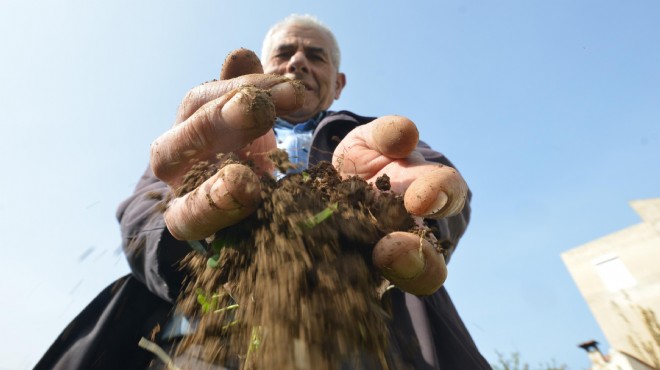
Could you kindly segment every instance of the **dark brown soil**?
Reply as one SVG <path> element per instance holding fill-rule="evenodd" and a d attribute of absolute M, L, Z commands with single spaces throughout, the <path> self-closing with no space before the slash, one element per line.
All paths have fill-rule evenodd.
<path fill-rule="evenodd" d="M 344 364 L 368 359 L 386 369 L 387 328 L 388 310 L 381 305 L 378 292 L 383 280 L 371 263 L 372 246 L 389 231 L 414 229 L 414 222 L 406 212 L 400 197 L 388 192 L 390 181 L 386 178 L 379 179 L 377 188 L 356 177 L 342 181 L 331 163 L 324 162 L 300 174 L 290 175 L 276 183 L 272 179 L 264 180 L 263 203 L 250 218 L 218 233 L 212 243 L 216 250 L 208 255 L 193 252 L 183 263 L 191 272 L 178 306 L 179 310 L 198 322 L 197 331 L 182 344 L 181 349 L 192 344 L 202 346 L 206 361 L 242 369 L 337 369 Z"/>

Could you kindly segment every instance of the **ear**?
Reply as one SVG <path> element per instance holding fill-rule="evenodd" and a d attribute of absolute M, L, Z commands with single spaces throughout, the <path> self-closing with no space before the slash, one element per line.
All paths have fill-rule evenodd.
<path fill-rule="evenodd" d="M 346 84 L 346 77 L 344 73 L 342 73 L 338 72 L 336 77 L 335 86 L 335 94 L 334 98 L 335 100 L 339 99 L 341 93 Z"/>

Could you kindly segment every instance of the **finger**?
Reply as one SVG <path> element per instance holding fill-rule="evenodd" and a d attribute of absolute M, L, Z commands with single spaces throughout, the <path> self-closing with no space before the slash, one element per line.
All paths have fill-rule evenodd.
<path fill-rule="evenodd" d="M 263 67 L 258 57 L 252 50 L 241 48 L 231 52 L 226 58 L 221 71 L 220 76 L 220 80 L 228 80 L 239 77 L 252 74 L 263 75 Z M 305 89 L 301 82 L 296 80 L 291 80 L 290 84 L 280 83 L 273 86 L 269 89 L 276 107 L 277 114 L 280 116 L 291 112 L 301 107 L 304 96 Z M 292 83 L 296 87 L 293 92 L 291 91 Z M 295 99 L 290 98 L 292 94 L 295 94 Z M 255 78 L 258 76 L 250 76 Z"/>
<path fill-rule="evenodd" d="M 189 119 L 167 131 L 153 142 L 151 148 L 151 166 L 155 176 L 172 186 L 176 186 L 184 174 L 199 160 L 212 160 L 217 153 L 227 153 L 241 148 L 257 138 L 265 134 L 271 129 L 275 119 L 275 108 L 270 95 L 266 91 L 252 87 L 244 87 L 239 90 L 225 95 L 204 105 L 193 114 Z"/>
<path fill-rule="evenodd" d="M 390 158 L 399 159 L 408 157 L 417 146 L 419 139 L 419 133 L 414 123 L 405 117 L 399 116 L 383 116 L 373 121 L 368 125 L 369 129 L 365 136 L 366 143 L 368 147 L 377 151 L 383 155 Z"/>
<path fill-rule="evenodd" d="M 264 75 L 263 67 L 257 55 L 249 49 L 241 48 L 230 52 L 223 63 L 220 75 L 220 81 L 231 80 L 226 83 L 215 83 L 205 84 L 195 89 L 184 99 L 183 110 L 179 112 L 178 123 L 189 117 L 196 110 L 211 99 L 217 98 L 237 88 L 250 85 L 265 89 L 271 89 L 278 115 L 283 115 L 301 107 L 304 96 L 304 86 L 298 86 L 295 99 L 282 99 L 282 95 L 287 98 L 291 94 L 290 89 L 280 76 L 270 75 Z M 294 83 L 300 85 L 299 81 Z"/>
<path fill-rule="evenodd" d="M 230 164 L 220 169 L 220 170 L 196 189 L 182 197 L 174 199 L 170 204 L 164 215 L 166 225 L 171 234 L 178 240 L 199 240 L 211 236 L 218 230 L 237 223 L 255 211 L 260 201 L 260 193 L 261 189 L 259 179 L 248 167 L 240 164 Z"/>
<path fill-rule="evenodd" d="M 404 204 L 410 213 L 417 216 L 435 218 L 441 218 L 457 214 L 463 209 L 467 195 L 467 185 L 460 174 L 452 167 L 426 161 L 418 152 L 414 151 L 406 158 L 400 159 L 393 159 L 386 157 L 371 149 L 362 143 L 356 141 L 346 144 L 344 152 L 335 151 L 333 163 L 343 177 L 357 175 L 369 181 L 374 181 L 379 177 L 385 174 L 389 176 L 392 193 L 404 194 Z"/>
<path fill-rule="evenodd" d="M 415 150 L 419 139 L 419 133 L 413 122 L 404 117 L 398 116 L 384 116 L 364 125 L 358 127 L 350 132 L 339 144 L 333 153 L 333 163 L 343 176 L 357 175 L 366 179 L 383 174 L 386 166 L 388 171 L 399 172 L 400 168 L 426 162 Z M 396 178 L 396 174 L 387 172 L 388 176 Z"/>
<path fill-rule="evenodd" d="M 206 104 L 212 101 L 220 98 L 226 94 L 245 86 L 253 86 L 262 89 L 269 90 L 273 96 L 273 100 L 276 105 L 276 110 L 278 115 L 283 115 L 301 107 L 303 103 L 305 94 L 305 88 L 300 82 L 291 80 L 283 76 L 268 74 L 249 74 L 227 80 L 221 80 L 209 82 L 198 86 L 192 89 L 187 93 L 179 107 L 175 124 L 179 124 L 187 119 L 201 107 Z"/>
<path fill-rule="evenodd" d="M 458 214 L 464 207 L 468 191 L 467 185 L 457 170 L 448 166 L 441 166 L 422 174 L 413 181 L 407 188 L 404 195 L 404 204 L 407 210 L 413 215 L 437 219 L 452 216 Z"/>
<path fill-rule="evenodd" d="M 374 264 L 389 281 L 404 291 L 417 295 L 430 295 L 442 286 L 447 276 L 447 269 L 443 255 L 435 250 L 431 243 L 417 235 L 405 232 L 393 232 L 380 240 L 373 249 L 372 256 Z"/>
<path fill-rule="evenodd" d="M 221 80 L 226 80 L 249 74 L 263 74 L 264 72 L 260 60 L 254 52 L 248 49 L 240 48 L 229 53 L 224 62 L 221 70 L 220 77 Z"/>
<path fill-rule="evenodd" d="M 463 209 L 467 195 L 467 185 L 458 172 L 450 167 L 426 161 L 420 153 L 415 150 L 418 143 L 419 134 L 413 122 L 402 116 L 386 116 L 377 119 L 352 131 L 339 144 L 333 155 L 333 163 L 343 177 L 356 175 L 371 181 L 384 174 L 389 175 L 392 192 L 404 194 L 406 209 L 412 214 L 424 217 L 441 218 L 456 214 Z"/>

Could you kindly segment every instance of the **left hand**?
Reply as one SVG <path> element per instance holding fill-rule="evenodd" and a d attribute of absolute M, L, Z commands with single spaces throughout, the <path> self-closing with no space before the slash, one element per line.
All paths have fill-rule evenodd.
<path fill-rule="evenodd" d="M 433 162 L 426 161 L 416 149 L 419 138 L 418 130 L 412 121 L 400 116 L 384 116 L 353 130 L 340 142 L 333 155 L 333 164 L 343 177 L 357 175 L 369 182 L 375 183 L 376 179 L 384 174 L 389 175 L 392 191 L 399 194 L 404 194 L 404 204 L 408 212 L 417 217 L 438 219 L 455 215 L 462 211 L 467 195 L 467 185 L 459 173 L 453 168 Z M 381 239 L 374 248 L 372 256 L 375 264 L 388 280 L 403 290 L 416 295 L 430 295 L 442 286 L 447 276 L 447 270 L 444 258 L 431 243 L 417 235 L 405 232 L 394 232 Z"/>

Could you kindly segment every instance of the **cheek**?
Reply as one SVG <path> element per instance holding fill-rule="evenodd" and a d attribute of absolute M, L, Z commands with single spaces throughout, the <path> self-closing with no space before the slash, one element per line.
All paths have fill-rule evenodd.
<path fill-rule="evenodd" d="M 332 102 L 334 99 L 334 90 L 330 87 L 332 86 L 325 85 L 320 91 L 320 100 L 322 100 L 326 103 L 328 102 Z"/>
<path fill-rule="evenodd" d="M 324 79 L 320 87 L 320 92 L 322 99 L 327 100 L 333 100 L 335 97 L 335 81 L 336 77 L 333 73 L 329 72 L 325 72 L 332 76 L 332 78 L 330 79 Z"/>
<path fill-rule="evenodd" d="M 313 105 L 313 106 L 317 105 L 320 99 L 320 97 L 316 92 L 312 91 L 306 91 L 306 94 L 305 101 L 304 105 L 307 106 Z"/>

